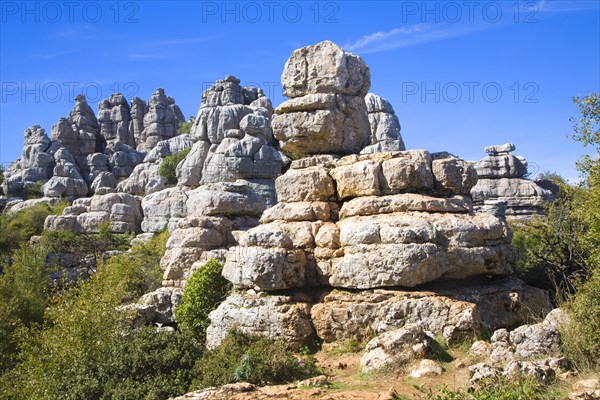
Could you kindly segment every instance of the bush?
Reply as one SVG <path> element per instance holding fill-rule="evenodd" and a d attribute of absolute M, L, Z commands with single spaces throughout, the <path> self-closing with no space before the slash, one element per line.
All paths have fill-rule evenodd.
<path fill-rule="evenodd" d="M 231 285 L 226 279 L 221 276 L 223 265 L 212 259 L 194 272 L 186 283 L 180 306 L 175 309 L 175 313 L 180 329 L 191 333 L 202 342 L 204 342 L 206 330 L 210 323 L 207 315 L 212 311 L 224 300 L 231 289 Z"/>
<path fill-rule="evenodd" d="M 446 387 L 439 390 L 425 389 L 417 387 L 418 392 L 415 394 L 415 398 L 421 400 L 558 400 L 564 397 L 555 390 L 548 388 L 533 378 L 510 379 L 504 378 L 495 379 L 485 380 L 478 383 L 478 390 L 453 390 Z M 406 397 L 397 397 L 397 399 L 403 399 Z"/>
<path fill-rule="evenodd" d="M 18 333 L 21 350 L 19 357 L 22 362 L 2 376 L 0 383 L 0 398 L 33 399 L 59 398 L 64 399 L 138 398 L 157 399 L 181 394 L 190 383 L 192 363 L 200 354 L 194 345 L 195 341 L 178 334 L 170 335 L 165 333 L 152 336 L 148 330 L 136 331 L 126 324 L 127 318 L 118 308 L 124 301 L 136 299 L 146 291 L 156 288 L 160 282 L 159 260 L 164 252 L 167 233 L 154 237 L 148 244 L 135 245 L 131 253 L 124 253 L 111 258 L 99 266 L 97 273 L 77 286 L 58 294 L 49 301 L 43 324 L 39 327 L 22 328 Z"/>
<path fill-rule="evenodd" d="M 49 268 L 45 265 L 46 254 L 40 245 L 24 245 L 15 251 L 9 261 L 7 257 L 0 261 L 0 265 L 3 272 L 0 276 L 0 373 L 16 365 L 16 356 L 19 350 L 17 332 L 22 328 L 28 328 L 34 324 L 42 322 L 47 303 L 47 292 L 49 280 Z"/>
<path fill-rule="evenodd" d="M 191 115 L 190 114 L 188 121 L 186 122 L 180 122 L 177 132 L 177 135 L 186 134 L 187 134 L 191 133 L 191 129 L 195 121 L 195 117 Z"/>
<path fill-rule="evenodd" d="M 300 359 L 287 349 L 283 341 L 279 340 L 274 342 L 264 337 L 246 334 L 232 329 L 219 347 L 207 352 L 197 363 L 198 376 L 193 385 L 198 388 L 223 385 L 229 383 L 242 381 L 257 384 L 281 384 L 317 375 L 319 372 L 311 359 Z"/>
<path fill-rule="evenodd" d="M 190 152 L 191 148 L 189 147 L 176 154 L 165 157 L 160 165 L 158 173 L 162 177 L 166 179 L 168 184 L 177 184 L 176 170 L 177 166 L 187 155 Z"/>
<path fill-rule="evenodd" d="M 576 295 L 566 304 L 566 308 L 571 317 L 571 323 L 565 326 L 562 333 L 563 344 L 564 350 L 569 359 L 575 363 L 579 368 L 600 368 L 600 269 L 596 269 L 585 283 L 582 283 Z"/>
<path fill-rule="evenodd" d="M 69 203 L 61 202 L 56 205 L 51 207 L 44 203 L 35 205 L 15 213 L 4 213 L 0 214 L 0 254 L 8 254 L 17 249 L 32 236 L 41 234 L 43 230 L 44 222 L 47 216 L 61 214 L 64 209 Z"/>
<path fill-rule="evenodd" d="M 43 191 L 42 188 L 44 184 L 43 182 L 36 182 L 27 188 L 22 191 L 23 198 L 26 200 L 33 199 L 38 199 L 44 197 Z"/>

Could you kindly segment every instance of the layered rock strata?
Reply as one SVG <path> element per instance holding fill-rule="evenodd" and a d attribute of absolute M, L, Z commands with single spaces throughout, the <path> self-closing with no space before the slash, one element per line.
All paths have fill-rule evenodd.
<path fill-rule="evenodd" d="M 478 208 L 497 201 L 506 202 L 506 218 L 518 219 L 529 218 L 533 215 L 543 214 L 545 204 L 554 199 L 557 194 L 533 181 L 526 179 L 527 171 L 527 162 L 522 158 L 509 154 L 516 149 L 512 143 L 487 147 L 484 151 L 488 153 L 487 157 L 474 164 L 478 177 L 478 181 L 471 191 L 471 195 L 475 204 Z"/>

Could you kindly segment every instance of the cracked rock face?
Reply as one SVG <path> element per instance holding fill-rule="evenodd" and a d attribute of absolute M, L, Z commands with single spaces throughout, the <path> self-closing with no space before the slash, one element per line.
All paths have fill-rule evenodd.
<path fill-rule="evenodd" d="M 370 145 L 361 150 L 361 154 L 365 154 L 379 152 L 406 150 L 400 133 L 401 127 L 393 108 L 389 102 L 385 99 L 372 93 L 368 93 L 365 97 L 371 133 Z"/>

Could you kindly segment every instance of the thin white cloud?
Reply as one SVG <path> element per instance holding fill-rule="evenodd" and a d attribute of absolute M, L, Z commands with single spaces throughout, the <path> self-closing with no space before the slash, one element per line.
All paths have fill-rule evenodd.
<path fill-rule="evenodd" d="M 408 27 L 395 28 L 389 31 L 381 31 L 366 35 L 352 43 L 349 43 L 344 46 L 347 50 L 359 52 L 362 54 L 378 52 L 415 45 L 428 42 L 436 41 L 467 34 L 482 29 L 478 25 L 462 26 L 455 24 L 441 24 L 421 23 Z"/>
<path fill-rule="evenodd" d="M 128 58 L 132 60 L 158 59 L 165 58 L 166 58 L 166 55 L 162 54 L 152 53 L 153 54 L 147 53 L 130 53 L 132 54 L 128 54 Z"/>

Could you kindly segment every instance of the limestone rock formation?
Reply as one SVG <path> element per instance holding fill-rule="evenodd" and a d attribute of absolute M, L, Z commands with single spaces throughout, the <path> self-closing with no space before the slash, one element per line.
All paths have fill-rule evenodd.
<path fill-rule="evenodd" d="M 554 199 L 556 194 L 532 181 L 525 178 L 527 171 L 527 164 L 525 160 L 509 153 L 516 149 L 512 143 L 487 147 L 484 151 L 490 154 L 478 162 L 473 164 L 479 177 L 477 183 L 471 191 L 474 203 L 478 207 L 484 207 L 491 202 L 501 201 L 506 203 L 506 216 L 513 219 L 528 218 L 536 214 L 542 214 L 544 204 Z"/>
<path fill-rule="evenodd" d="M 277 115 L 273 120 L 274 137 L 279 140 L 283 151 L 295 158 L 313 154 L 336 154 L 343 155 L 357 153 L 371 142 L 370 126 L 364 97 L 370 88 L 370 70 L 361 58 L 344 50 L 329 40 L 294 51 L 286 63 L 282 76 L 282 82 L 285 93 L 290 99 L 281 104 L 275 111 Z"/>
<path fill-rule="evenodd" d="M 77 167 L 80 173 L 84 176 L 89 172 L 87 157 L 94 153 L 103 151 L 103 139 L 100 133 L 100 126 L 94 113 L 83 95 L 78 95 L 75 99 L 75 106 L 67 118 L 61 118 L 58 123 L 53 126 L 51 136 L 52 140 L 58 141 L 63 146 L 73 155 Z"/>
<path fill-rule="evenodd" d="M 115 93 L 108 98 L 99 103 L 99 109 L 97 118 L 100 125 L 100 131 L 107 147 L 112 147 L 117 143 L 122 143 L 135 148 L 135 139 L 132 131 L 130 133 L 131 113 L 129 105 L 123 95 L 119 93 Z"/>
<path fill-rule="evenodd" d="M 185 118 L 179 108 L 175 103 L 173 98 L 165 95 L 164 89 L 158 88 L 151 96 L 147 103 L 148 107 L 147 111 L 143 117 L 143 129 L 139 136 L 139 140 L 136 141 L 138 151 L 144 152 L 148 152 L 161 141 L 171 138 L 175 136 L 180 123 L 185 122 Z"/>
<path fill-rule="evenodd" d="M 12 195 L 20 194 L 30 188 L 38 182 L 44 183 L 51 177 L 55 163 L 53 154 L 57 147 L 55 143 L 53 144 L 43 128 L 38 125 L 35 125 L 26 129 L 24 133 L 25 139 L 21 156 L 15 163 L 11 164 L 4 173 L 5 179 L 3 183 L 3 192 Z"/>
<path fill-rule="evenodd" d="M 488 214 L 470 214 L 470 199 L 465 196 L 471 186 L 465 186 L 454 191 L 457 197 L 450 199 L 441 196 L 448 180 L 435 179 L 431 155 L 424 151 L 400 152 L 349 156 L 323 164 L 301 168 L 298 163 L 276 181 L 279 204 L 264 214 L 262 225 L 249 231 L 242 240 L 248 257 L 242 262 L 228 260 L 223 275 L 239 288 L 253 288 L 257 290 L 279 290 L 319 283 L 343 288 L 356 289 L 403 286 L 412 287 L 444 277 L 461 278 L 478 274 L 507 274 L 507 262 L 512 258 L 506 226 L 500 219 Z M 436 213 L 431 203 L 439 204 L 440 212 Z M 462 171 L 467 175 L 472 175 L 471 166 Z M 265 269 L 263 264 L 268 260 L 272 267 Z"/>
<path fill-rule="evenodd" d="M 202 94 L 201 106 L 192 129 L 191 138 L 194 143 L 189 154 L 177 167 L 178 182 L 187 186 L 196 186 L 201 183 L 232 182 L 238 179 L 272 179 L 279 175 L 288 160 L 275 147 L 271 126 L 272 106 L 270 101 L 259 88 L 241 87 L 239 78 L 228 76 L 224 79 L 219 80 Z"/>
<path fill-rule="evenodd" d="M 372 93 L 368 93 L 365 97 L 365 99 L 371 131 L 370 145 L 361 150 L 361 154 L 365 154 L 379 152 L 405 150 L 405 146 L 400 133 L 401 128 L 397 117 L 394 112 L 393 108 L 388 101 Z"/>
<path fill-rule="evenodd" d="M 44 226 L 44 230 L 67 230 L 77 233 L 97 233 L 102 223 L 109 223 L 113 232 L 120 233 L 132 232 L 137 233 L 141 231 L 140 227 L 143 216 L 139 198 L 126 193 L 109 193 L 102 195 L 96 195 L 90 198 L 86 198 L 76 199 L 70 207 L 65 208 L 63 215 L 58 216 L 52 215 L 47 217 Z"/>
<path fill-rule="evenodd" d="M 51 139 L 46 136 L 43 129 L 35 125 L 26 131 L 26 138 L 22 156 L 10 166 L 6 174 L 7 178 L 2 191 L 10 196 L 20 195 L 37 183 L 45 183 L 46 196 L 61 197 L 86 196 L 89 190 L 103 194 L 110 192 L 116 187 L 113 181 L 120 181 L 130 176 L 134 170 L 145 158 L 147 150 L 152 149 L 149 159 L 156 159 L 176 151 L 183 145 L 190 145 L 188 136 L 172 138 L 176 141 L 170 144 L 174 149 L 168 148 L 169 144 L 158 145 L 164 139 L 174 137 L 180 122 L 184 122 L 184 117 L 172 98 L 165 95 L 163 89 L 157 89 L 149 101 L 149 107 L 136 97 L 131 108 L 122 94 L 117 93 L 100 103 L 97 119 L 83 95 L 78 95 L 75 99 L 75 106 L 67 118 L 62 118 L 52 127 Z M 59 164 L 56 153 L 63 150 L 67 153 L 57 156 L 62 160 Z M 108 178 L 106 173 L 112 174 L 114 179 Z M 149 175 L 138 170 L 138 175 Z M 130 190 L 136 193 L 141 191 Z"/>
<path fill-rule="evenodd" d="M 529 287 L 516 278 L 497 278 L 509 273 L 513 257 L 509 230 L 500 207 L 493 213 L 475 213 L 469 194 L 477 181 L 476 169 L 469 163 L 448 153 L 431 153 L 421 150 L 380 152 L 390 140 L 400 146 L 399 126 L 389 103 L 373 95 L 364 98 L 370 85 L 368 69 L 362 60 L 328 41 L 293 52 L 286 64 L 282 78 L 288 100 L 278 107 L 272 121 L 275 138 L 280 140 L 281 149 L 295 158 L 288 170 L 274 181 L 278 203 L 262 212 L 259 225 L 235 232 L 226 254 L 223 276 L 233 284 L 234 292 L 211 315 L 206 342 L 215 347 L 232 327 L 274 338 L 283 336 L 292 347 L 297 347 L 304 338 L 315 335 L 326 342 L 348 339 L 363 340 L 369 332 L 379 333 L 382 343 L 412 323 L 451 342 L 474 336 L 479 332 L 536 321 L 551 309 L 549 297 L 545 291 Z M 237 209 L 255 209 L 247 196 L 238 201 L 221 199 L 211 193 L 186 202 L 188 209 L 216 210 L 229 213 Z M 198 237 L 206 235 L 203 245 L 209 245 L 217 233 L 200 232 L 177 239 L 182 243 L 193 243 Z M 373 344 L 373 352 L 385 352 L 386 346 Z M 181 244 L 179 251 L 183 260 L 190 255 Z M 487 283 L 476 282 L 482 276 L 490 277 Z M 170 268 L 186 263 L 170 261 Z M 374 148 L 359 155 L 367 144 Z M 339 293 L 336 289 L 348 290 L 352 293 Z"/>

